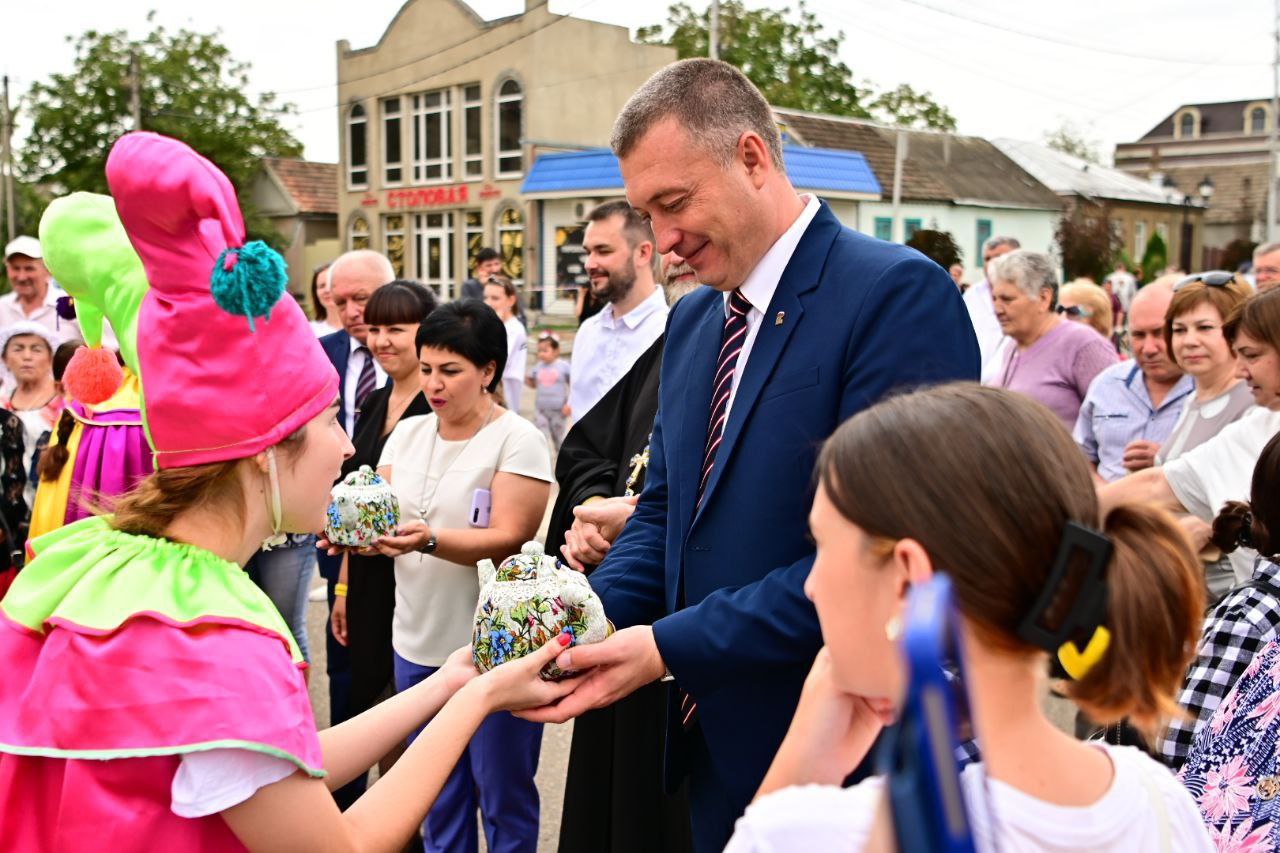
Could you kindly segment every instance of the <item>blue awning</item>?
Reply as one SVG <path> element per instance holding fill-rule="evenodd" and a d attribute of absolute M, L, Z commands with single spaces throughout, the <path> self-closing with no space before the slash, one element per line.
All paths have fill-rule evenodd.
<path fill-rule="evenodd" d="M 525 197 L 561 198 L 583 195 L 622 194 L 623 184 L 617 160 L 608 149 L 593 149 L 579 152 L 543 154 L 535 160 L 521 187 L 521 192 Z M 786 145 L 783 150 L 785 167 L 792 183 L 797 189 L 848 197 L 878 199 L 882 193 L 881 187 L 864 156 L 858 152 Z"/>

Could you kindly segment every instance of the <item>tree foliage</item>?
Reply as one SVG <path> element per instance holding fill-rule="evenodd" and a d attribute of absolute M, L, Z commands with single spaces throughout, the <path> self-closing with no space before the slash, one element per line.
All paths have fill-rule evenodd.
<path fill-rule="evenodd" d="M 920 229 L 915 232 L 905 245 L 917 250 L 945 269 L 949 269 L 953 265 L 961 262 L 962 251 L 953 237 L 949 232 L 926 229 Z"/>
<path fill-rule="evenodd" d="M 1092 164 L 1102 164 L 1101 156 L 1098 150 L 1097 142 L 1091 139 L 1072 122 L 1064 120 L 1058 127 L 1044 134 L 1044 143 L 1050 148 L 1078 158 Z"/>
<path fill-rule="evenodd" d="M 78 191 L 106 192 L 105 163 L 113 141 L 132 128 L 130 84 L 131 55 L 137 55 L 140 71 L 139 89 L 143 128 L 183 140 L 222 169 L 241 193 L 241 204 L 249 218 L 246 193 L 263 156 L 301 156 L 302 146 L 280 122 L 294 111 L 292 106 L 279 104 L 271 92 L 252 97 L 248 94 L 250 65 L 235 60 L 216 33 L 197 33 L 184 28 L 172 33 L 157 25 L 144 39 L 132 41 L 125 31 L 102 32 L 91 30 L 76 38 L 73 70 L 34 84 L 24 98 L 24 111 L 29 125 L 19 161 L 26 178 L 49 186 L 57 194 Z"/>
<path fill-rule="evenodd" d="M 838 57 L 843 32 L 828 36 L 814 13 L 800 0 L 793 18 L 790 9 L 747 9 L 741 0 L 724 0 L 719 7 L 719 57 L 742 70 L 773 106 L 876 120 L 904 126 L 952 130 L 956 121 L 946 109 L 934 102 L 928 93 L 920 93 L 905 84 L 877 96 L 869 83 L 856 82 L 852 69 Z M 695 12 L 686 1 L 669 6 L 667 23 L 638 28 L 637 40 L 643 43 L 673 46 L 679 58 L 706 57 L 709 51 L 709 10 Z"/>
<path fill-rule="evenodd" d="M 1080 204 L 1072 207 L 1059 221 L 1055 234 L 1064 270 L 1064 280 L 1086 277 L 1100 283 L 1112 270 L 1114 258 L 1122 246 L 1122 241 L 1114 228 L 1106 204 Z"/>
<path fill-rule="evenodd" d="M 1144 250 L 1141 264 L 1143 272 L 1143 281 L 1149 283 L 1163 274 L 1168 264 L 1168 255 L 1167 244 L 1158 232 L 1151 235 Z"/>

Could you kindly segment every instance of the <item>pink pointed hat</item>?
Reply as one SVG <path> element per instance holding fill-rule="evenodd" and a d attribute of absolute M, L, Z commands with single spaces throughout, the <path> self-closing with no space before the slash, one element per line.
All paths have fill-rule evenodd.
<path fill-rule="evenodd" d="M 245 229 L 232 184 L 217 167 L 182 142 L 152 133 L 138 132 L 125 135 L 113 145 L 106 167 L 108 183 L 126 233 L 142 261 L 150 286 L 140 308 L 137 350 L 144 386 L 144 419 L 159 468 L 187 467 L 248 457 L 279 443 L 329 406 L 338 396 L 338 377 L 295 300 L 284 296 L 286 279 L 283 258 L 258 240 L 245 245 Z"/>

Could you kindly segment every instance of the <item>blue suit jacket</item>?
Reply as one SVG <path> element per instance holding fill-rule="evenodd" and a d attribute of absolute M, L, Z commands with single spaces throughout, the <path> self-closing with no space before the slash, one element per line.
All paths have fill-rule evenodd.
<path fill-rule="evenodd" d="M 351 353 L 350 346 L 351 337 L 344 329 L 339 331 L 320 337 L 320 343 L 336 370 L 340 379 L 339 392 L 340 410 L 342 414 L 342 423 L 345 429 L 347 412 L 347 402 L 345 398 L 346 372 Z"/>
<path fill-rule="evenodd" d="M 823 442 L 841 422 L 890 393 L 948 381 L 979 379 L 979 348 L 958 290 L 941 268 L 913 250 L 851 232 L 824 205 L 807 228 L 781 278 L 745 365 L 701 508 L 694 513 L 709 419 L 711 389 L 724 322 L 722 294 L 705 287 L 679 301 L 668 319 L 658 413 L 653 430 L 646 483 L 635 512 L 590 581 L 616 626 L 652 624 L 658 648 L 678 684 L 697 700 L 701 729 L 725 794 L 741 813 L 758 787 L 791 720 L 804 678 L 822 642 L 815 611 L 802 590 L 815 553 L 807 528 L 816 456 Z M 685 764 L 679 722 L 668 719 L 668 775 Z M 676 609 L 682 579 L 686 606 Z"/>

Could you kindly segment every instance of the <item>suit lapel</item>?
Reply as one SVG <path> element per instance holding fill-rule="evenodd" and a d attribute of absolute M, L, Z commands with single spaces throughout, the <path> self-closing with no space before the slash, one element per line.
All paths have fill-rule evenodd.
<path fill-rule="evenodd" d="M 740 435 L 758 400 L 765 384 L 774 371 L 790 338 L 802 320 L 803 308 L 799 296 L 817 286 L 818 278 L 832 243 L 841 226 L 824 204 L 805 231 L 782 275 L 769 305 L 764 312 L 745 367 L 739 365 L 740 377 L 721 444 L 703 497 L 702 506 L 708 505 L 723 472 L 730 463 Z"/>
<path fill-rule="evenodd" d="M 670 364 L 669 368 L 688 372 L 687 396 L 673 411 L 684 411 L 679 423 L 680 435 L 674 436 L 668 445 L 679 449 L 679 459 L 668 467 L 677 484 L 679 517 L 682 521 L 692 519 L 701 472 L 710 412 L 712 386 L 724 325 L 723 297 L 718 293 L 714 293 L 696 327 L 696 337 L 687 351 L 689 360 L 679 366 L 668 357 L 664 357 L 664 364 Z"/>

